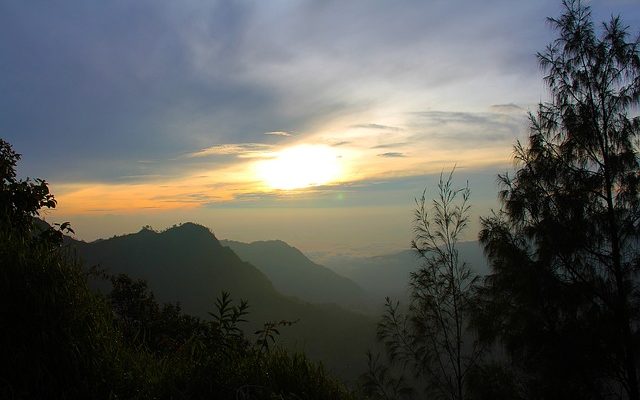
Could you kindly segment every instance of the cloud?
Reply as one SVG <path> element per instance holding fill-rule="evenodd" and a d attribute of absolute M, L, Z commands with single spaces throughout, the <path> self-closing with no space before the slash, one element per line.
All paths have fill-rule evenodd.
<path fill-rule="evenodd" d="M 385 152 L 387 153 L 378 154 L 379 157 L 396 158 L 406 157 L 407 156 L 403 153 L 397 152 Z"/>
<path fill-rule="evenodd" d="M 260 158 L 269 157 L 268 152 L 273 149 L 272 145 L 260 143 L 242 143 L 240 144 L 223 144 L 211 146 L 189 154 L 186 156 L 189 158 L 193 158 L 215 156 L 222 156 L 231 155 L 243 158 Z"/>
<path fill-rule="evenodd" d="M 377 145 L 372 147 L 372 149 L 381 149 L 392 148 L 403 147 L 407 145 L 407 143 L 405 142 L 400 142 L 396 143 L 392 143 L 384 144 Z"/>
<path fill-rule="evenodd" d="M 350 126 L 353 128 L 367 129 L 378 130 L 397 131 L 401 131 L 402 129 L 398 127 L 384 125 L 372 123 L 368 123 L 370 124 L 358 124 Z"/>
<path fill-rule="evenodd" d="M 282 131 L 272 131 L 270 132 L 265 132 L 264 135 L 280 136 L 287 137 L 291 137 L 292 135 L 291 133 Z"/>
<path fill-rule="evenodd" d="M 266 149 L 208 146 L 212 143 L 261 143 L 265 133 L 284 137 L 296 131 L 296 142 L 335 127 L 354 128 L 356 134 L 402 136 L 385 140 L 399 142 L 406 139 L 488 143 L 502 140 L 515 131 L 493 117 L 463 114 L 467 110 L 489 109 L 504 114 L 512 105 L 536 103 L 540 95 L 540 74 L 533 54 L 549 42 L 550 32 L 544 18 L 558 10 L 556 0 L 521 3 L 503 0 L 486 3 L 469 0 L 450 2 L 370 2 L 366 0 L 309 2 L 238 2 L 186 0 L 180 2 L 149 0 L 132 3 L 88 0 L 88 5 L 14 2 L 3 4 L 0 16 L 0 47 L 3 51 L 0 133 L 25 155 L 22 173 L 62 181 L 110 181 L 123 177 L 178 173 L 184 168 L 204 168 L 199 162 L 219 163 L 231 159 L 255 156 Z M 459 115 L 429 115 L 406 126 L 399 114 L 431 107 L 464 112 Z M 386 141 L 371 141 L 335 134 L 335 146 L 351 143 L 367 147 Z M 136 160 L 158 160 L 145 171 Z M 638 10 L 622 14 L 637 19 Z M 173 162 L 180 153 L 192 155 Z"/>
<path fill-rule="evenodd" d="M 352 143 L 349 141 L 340 141 L 332 144 L 330 145 L 333 147 L 337 147 L 347 145 Z"/>
<path fill-rule="evenodd" d="M 481 146 L 493 146 L 497 143 L 501 142 L 508 146 L 512 143 L 514 139 L 521 136 L 526 130 L 526 115 L 522 113 L 514 114 L 467 112 L 431 111 L 413 113 L 415 118 L 411 124 L 418 132 L 410 138 L 409 142 L 429 140 L 439 140 L 442 146 L 459 146 L 460 149 Z"/>
<path fill-rule="evenodd" d="M 525 111 L 523 108 L 515 104 L 511 103 L 507 104 L 501 104 L 491 105 L 489 108 L 491 112 L 508 114 L 509 113 L 521 113 Z"/>

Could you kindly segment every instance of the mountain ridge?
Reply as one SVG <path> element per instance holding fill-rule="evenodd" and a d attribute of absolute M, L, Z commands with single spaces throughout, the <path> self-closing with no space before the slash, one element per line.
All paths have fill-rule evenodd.
<path fill-rule="evenodd" d="M 333 303 L 354 306 L 363 303 L 364 291 L 356 283 L 326 267 L 312 261 L 300 250 L 281 240 L 264 240 L 247 243 L 233 240 L 220 240 L 221 244 L 230 248 L 242 259 L 254 265 L 264 273 L 272 282 L 277 290 L 287 295 L 291 295 L 315 303 Z"/>
<path fill-rule="evenodd" d="M 160 302 L 179 302 L 187 313 L 207 318 L 209 313 L 214 311 L 215 300 L 223 290 L 230 292 L 234 299 L 244 298 L 249 304 L 248 322 L 243 328 L 251 334 L 260 328 L 264 322 L 286 320 L 299 322 L 281 330 L 279 341 L 288 348 L 305 351 L 311 358 L 323 362 L 336 373 L 346 379 L 355 379 L 365 368 L 365 350 L 373 345 L 375 332 L 375 319 L 331 304 L 319 305 L 306 302 L 279 293 L 265 274 L 256 267 L 237 256 L 233 250 L 222 245 L 210 230 L 200 225 L 189 223 L 175 226 L 159 233 L 145 228 L 138 232 L 92 242 L 72 241 L 85 265 L 98 265 L 110 274 L 126 273 L 133 278 L 146 280 Z"/>

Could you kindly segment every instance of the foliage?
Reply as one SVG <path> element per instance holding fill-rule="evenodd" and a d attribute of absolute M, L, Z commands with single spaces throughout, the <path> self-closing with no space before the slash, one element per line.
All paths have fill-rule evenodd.
<path fill-rule="evenodd" d="M 119 333 L 112 328 L 110 312 L 106 303 L 87 289 L 85 273 L 73 254 L 60 246 L 63 231 L 69 231 L 67 222 L 56 229 L 43 228 L 36 230 L 35 220 L 42 208 L 54 208 L 56 203 L 44 180 L 17 180 L 15 168 L 20 157 L 6 141 L 0 139 L 0 221 L 0 323 L 3 328 L 0 332 L 0 396 L 7 398 L 81 397 L 86 398 L 107 397 L 114 387 L 122 386 L 115 361 L 119 356 Z M 111 381 L 111 385 L 105 384 L 107 376 Z"/>
<path fill-rule="evenodd" d="M 264 347 L 259 338 L 254 344 L 244 336 L 238 324 L 243 322 L 242 316 L 246 315 L 246 303 L 242 301 L 235 306 L 229 294 L 223 292 L 216 302 L 217 308 L 212 321 L 199 321 L 200 325 L 195 334 L 174 351 L 162 353 L 162 366 L 163 376 L 157 395 L 161 397 L 186 398 L 203 397 L 225 399 L 300 399 L 346 399 L 354 397 L 343 386 L 328 375 L 322 367 L 310 362 L 303 354 L 290 354 L 277 347 Z"/>
<path fill-rule="evenodd" d="M 514 176 L 506 175 L 499 177 L 504 189 L 500 194 L 502 211 L 484 219 L 480 236 L 493 270 L 479 294 L 480 308 L 476 322 L 484 339 L 503 341 L 525 383 L 525 392 L 535 398 L 639 398 L 637 374 L 638 352 L 638 290 L 640 197 L 638 192 L 640 181 L 637 147 L 640 119 L 628 114 L 640 101 L 640 60 L 637 39 L 629 41 L 628 32 L 618 17 L 614 17 L 597 32 L 588 7 L 579 1 L 566 0 L 564 15 L 550 21 L 559 36 L 538 58 L 551 94 L 551 101 L 539 105 L 537 113 L 530 116 L 531 125 L 529 143 L 515 145 L 515 157 L 519 167 Z"/>
<path fill-rule="evenodd" d="M 499 362 L 485 360 L 475 368 L 471 369 L 467 378 L 467 398 L 473 400 L 518 400 L 523 397 L 518 396 L 521 391 L 518 380 L 513 371 L 506 365 Z"/>
<path fill-rule="evenodd" d="M 367 372 L 361 377 L 363 391 L 368 394 L 369 398 L 373 400 L 389 400 L 409 398 L 414 394 L 414 390 L 406 379 L 402 372 L 397 377 L 393 368 L 380 360 L 380 354 L 373 355 L 371 352 L 367 352 Z"/>
<path fill-rule="evenodd" d="M 54 197 L 49 191 L 46 181 L 39 179 L 32 180 L 28 178 L 24 180 L 17 179 L 16 174 L 16 167 L 21 155 L 15 152 L 9 143 L 0 138 L 0 224 L 13 227 L 20 231 L 30 230 L 33 217 L 38 216 L 42 208 L 55 208 L 56 204 Z"/>
<path fill-rule="evenodd" d="M 5 227 L 0 232 L 0 316 L 3 328 L 0 332 L 0 397 L 11 399 L 34 398 L 108 398 L 116 395 L 127 398 L 136 397 L 151 382 L 145 375 L 145 355 L 123 345 L 122 335 L 115 325 L 109 305 L 104 298 L 90 291 L 85 270 L 71 250 L 37 237 L 21 234 Z"/>
<path fill-rule="evenodd" d="M 238 327 L 238 323 L 247 321 L 243 318 L 248 314 L 248 305 L 246 301 L 242 300 L 238 306 L 232 305 L 232 301 L 229 293 L 223 291 L 220 297 L 216 299 L 216 313 L 209 313 L 217 327 L 221 331 L 224 338 L 228 340 L 237 339 L 243 336 L 241 329 Z"/>
<path fill-rule="evenodd" d="M 268 352 L 271 346 L 275 344 L 276 340 L 276 336 L 280 335 L 279 327 L 285 327 L 290 326 L 299 321 L 300 320 L 293 321 L 281 320 L 279 321 L 268 321 L 263 324 L 263 328 L 255 332 L 258 337 L 256 343 L 260 350 L 264 352 Z"/>
<path fill-rule="evenodd" d="M 108 297 L 112 309 L 115 315 L 118 327 L 123 334 L 123 339 L 130 345 L 137 348 L 143 347 L 157 355 L 168 352 L 174 351 L 194 337 L 202 336 L 207 328 L 200 319 L 183 313 L 179 304 L 169 304 L 159 305 L 155 300 L 153 293 L 149 290 L 145 281 L 141 280 L 135 280 L 124 274 L 111 277 L 112 289 Z"/>
<path fill-rule="evenodd" d="M 465 375 L 473 368 L 482 352 L 482 348 L 467 332 L 468 316 L 472 291 L 476 277 L 465 262 L 460 260 L 457 247 L 460 236 L 467 224 L 469 209 L 468 201 L 470 192 L 468 187 L 454 189 L 452 182 L 453 170 L 446 180 L 441 175 L 438 187 L 438 198 L 433 200 L 431 209 L 427 208 L 426 189 L 417 205 L 414 228 L 416 236 L 412 244 L 422 261 L 422 266 L 410 275 L 411 301 L 407 314 L 402 313 L 398 302 L 394 303 L 387 297 L 386 310 L 378 327 L 378 338 L 383 342 L 391 362 L 409 366 L 423 383 L 427 392 L 437 398 L 463 399 L 465 395 Z M 383 370 L 369 372 L 369 378 L 379 376 Z M 366 387 L 373 388 L 383 386 L 371 381 Z"/>

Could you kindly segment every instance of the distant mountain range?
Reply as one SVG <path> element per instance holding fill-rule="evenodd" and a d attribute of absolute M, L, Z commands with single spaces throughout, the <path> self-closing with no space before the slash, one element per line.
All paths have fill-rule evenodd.
<path fill-rule="evenodd" d="M 248 262 L 255 266 L 269 278 L 279 292 L 315 303 L 335 303 L 351 307 L 357 307 L 365 301 L 365 292 L 351 280 L 338 274 L 332 270 L 313 262 L 299 250 L 280 240 L 260 241 L 245 243 L 228 240 L 220 240 L 221 244 L 230 248 L 243 260 Z"/>
<path fill-rule="evenodd" d="M 290 348 L 304 350 L 311 358 L 322 361 L 335 372 L 347 379 L 353 379 L 365 370 L 365 350 L 374 344 L 376 318 L 350 311 L 333 304 L 313 304 L 279 293 L 265 274 L 249 262 L 243 261 L 230 247 L 242 248 L 247 251 L 246 259 L 257 257 L 265 270 L 280 265 L 293 275 L 297 267 L 306 272 L 288 280 L 283 273 L 279 284 L 294 291 L 299 289 L 295 282 L 303 282 L 307 288 L 314 282 L 304 279 L 304 274 L 310 274 L 324 284 L 337 283 L 336 296 L 346 296 L 344 291 L 351 286 L 356 291 L 361 291 L 355 284 L 308 260 L 296 250 L 281 242 L 264 242 L 260 245 L 224 242 L 230 246 L 223 246 L 207 228 L 190 222 L 161 232 L 144 229 L 137 233 L 91 242 L 72 242 L 86 265 L 98 265 L 111 274 L 123 273 L 146 280 L 160 302 L 180 302 L 186 312 L 204 317 L 213 310 L 216 297 L 224 290 L 230 292 L 235 299 L 247 299 L 250 307 L 246 332 L 254 332 L 263 322 L 278 320 L 300 320 L 295 325 L 282 329 L 281 342 Z M 315 291 L 317 299 L 330 300 L 330 293 L 323 298 Z M 273 257 L 274 261 L 267 263 L 263 257 Z M 293 260 L 300 263 L 298 267 L 288 262 Z"/>
<path fill-rule="evenodd" d="M 264 302 L 265 297 L 273 297 L 275 291 L 267 277 L 250 264 L 242 261 L 229 249 L 221 245 L 207 228 L 189 223 L 158 233 L 145 228 L 137 233 L 120 236 L 88 243 L 81 243 L 78 247 L 81 256 L 88 264 L 97 264 L 106 269 L 109 274 L 125 273 L 135 278 L 147 279 L 156 296 L 163 301 L 180 301 L 186 312 L 203 316 L 210 310 L 222 289 L 231 292 L 235 298 L 251 299 L 253 303 Z"/>

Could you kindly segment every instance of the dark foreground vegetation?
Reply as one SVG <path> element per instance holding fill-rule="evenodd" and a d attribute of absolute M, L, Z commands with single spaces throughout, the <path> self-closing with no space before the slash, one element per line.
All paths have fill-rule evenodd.
<path fill-rule="evenodd" d="M 428 398 L 443 399 L 640 399 L 638 376 L 640 345 L 640 168 L 638 152 L 640 88 L 640 59 L 638 38 L 632 41 L 618 17 L 596 28 L 588 8 L 579 1 L 567 0 L 563 16 L 550 20 L 559 37 L 538 57 L 552 98 L 531 115 L 529 142 L 515 145 L 516 172 L 500 177 L 502 209 L 483 219 L 480 239 L 491 267 L 488 275 L 480 276 L 459 257 L 458 242 L 468 222 L 470 190 L 454 186 L 452 175 L 441 177 L 436 198 L 430 203 L 424 194 L 417 204 L 413 247 L 423 264 L 410 277 L 411 297 L 407 306 L 388 298 L 377 332 L 384 354 L 369 353 L 369 370 L 362 376 L 362 395 L 374 399 Z M 70 225 L 44 226 L 37 218 L 42 210 L 57 205 L 44 180 L 18 180 L 15 170 L 19 157 L 6 142 L 0 139 L 0 398 L 188 399 L 345 399 L 358 397 L 303 354 L 283 350 L 277 343 L 280 330 L 295 327 L 293 319 L 265 323 L 249 336 L 242 329 L 250 308 L 224 292 L 211 301 L 206 315 L 190 316 L 176 303 L 159 303 L 145 282 L 123 274 L 111 275 L 107 295 L 90 290 L 87 281 L 102 274 L 82 266 L 71 247 L 62 245 Z M 273 302 L 280 302 L 265 279 L 263 284 Z M 235 273 L 254 270 L 239 263 Z M 309 309 L 291 304 L 290 310 Z"/>

